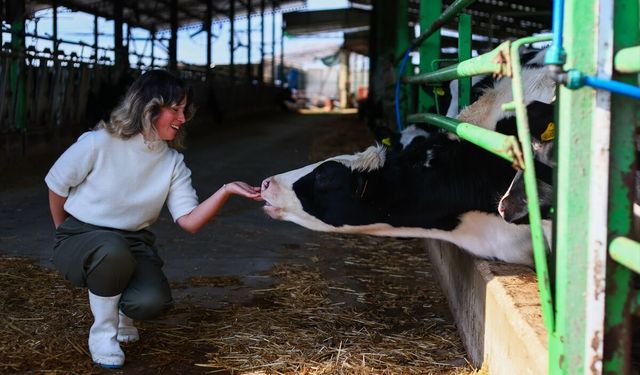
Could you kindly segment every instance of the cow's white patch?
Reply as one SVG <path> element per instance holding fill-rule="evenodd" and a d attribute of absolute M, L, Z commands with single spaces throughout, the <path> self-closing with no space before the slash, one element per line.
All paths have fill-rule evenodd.
<path fill-rule="evenodd" d="M 341 162 L 352 170 L 363 171 L 370 171 L 378 169 L 384 165 L 386 158 L 386 148 L 382 145 L 376 145 L 368 148 L 364 151 L 356 154 L 354 159 L 348 161 L 337 158 L 335 160 Z M 335 159 L 328 159 L 333 160 Z"/>
<path fill-rule="evenodd" d="M 513 100 L 511 84 L 511 78 L 505 76 L 493 87 L 486 90 L 478 100 L 463 110 L 458 117 L 458 120 L 480 126 L 490 130 L 495 130 L 497 122 L 502 119 L 514 116 L 514 112 L 503 112 L 502 105 Z M 548 104 L 553 103 L 555 92 L 555 83 L 551 77 L 546 67 L 540 68 L 526 68 L 522 70 L 522 85 L 524 89 L 525 106 L 534 101 L 538 101 Z"/>
<path fill-rule="evenodd" d="M 451 81 L 449 85 L 450 90 L 451 100 L 446 116 L 449 117 L 456 117 L 459 112 L 459 107 L 458 103 L 459 97 L 459 84 L 457 79 Z M 473 86 L 486 77 L 484 74 L 480 76 L 473 76 L 471 79 L 471 85 Z"/>
<path fill-rule="evenodd" d="M 394 227 L 385 223 L 380 223 L 358 226 L 347 225 L 338 227 L 329 225 L 306 213 L 301 208 L 297 210 L 284 212 L 280 219 L 292 222 L 311 230 L 317 231 L 339 233 L 364 234 L 379 236 L 420 238 L 428 238 L 444 240 L 452 243 L 478 257 L 488 259 L 496 259 L 507 262 L 527 265 L 531 266 L 533 264 L 530 228 L 528 225 L 519 225 L 507 223 L 498 215 L 475 211 L 467 212 L 461 216 L 459 225 L 452 231 L 447 231 L 436 229 L 430 229 L 402 227 Z M 546 239 L 550 242 L 551 230 L 551 221 L 543 220 L 543 229 Z"/>
<path fill-rule="evenodd" d="M 405 129 L 401 133 L 400 142 L 405 149 L 415 138 L 420 137 L 429 138 L 429 133 L 422 129 L 418 128 L 414 125 L 411 125 Z"/>

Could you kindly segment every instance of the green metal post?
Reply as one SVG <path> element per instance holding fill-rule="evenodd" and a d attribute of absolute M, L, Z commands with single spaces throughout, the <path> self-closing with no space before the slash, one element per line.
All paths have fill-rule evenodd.
<path fill-rule="evenodd" d="M 446 8 L 432 24 L 425 30 L 421 30 L 421 34 L 417 38 L 412 41 L 411 46 L 416 47 L 420 45 L 426 39 L 452 19 L 459 13 L 468 6 L 477 0 L 456 0 Z M 401 59 L 403 54 L 397 56 L 397 60 Z"/>
<path fill-rule="evenodd" d="M 530 133 L 524 98 L 524 93 L 522 82 L 519 49 L 522 45 L 544 41 L 551 40 L 551 34 L 520 39 L 514 42 L 511 47 L 511 60 L 513 71 L 512 87 L 517 123 L 518 136 L 522 145 L 522 150 L 525 166 L 524 174 L 526 195 L 527 195 L 530 224 L 535 266 L 538 282 L 543 320 L 550 339 L 555 328 L 551 287 L 547 264 L 545 243 L 542 226 L 536 179 Z"/>
<path fill-rule="evenodd" d="M 588 88 L 570 90 L 563 86 L 559 91 L 559 117 L 556 144 L 558 151 L 556 194 L 557 198 L 555 223 L 554 246 L 557 259 L 556 271 L 556 331 L 550 336 L 549 355 L 549 371 L 553 374 L 599 374 L 602 368 L 603 327 L 604 317 L 604 292 L 607 234 L 606 220 L 607 212 L 608 155 L 609 129 L 609 93 Z M 603 0 L 566 0 L 564 12 L 564 36 L 567 60 L 564 70 L 575 68 L 589 75 L 605 77 L 610 73 L 612 64 L 602 64 L 598 70 L 598 61 L 611 61 L 611 40 L 607 39 L 611 29 L 611 2 Z"/>
<path fill-rule="evenodd" d="M 636 168 L 634 161 L 635 154 L 634 133 L 640 124 L 640 113 L 638 103 L 627 96 L 613 95 L 611 101 L 611 153 L 609 199 L 609 240 L 622 236 L 629 236 L 631 231 L 632 205 L 634 194 L 634 172 Z M 632 290 L 632 270 L 610 259 L 607 264 L 604 364 L 604 374 L 629 374 L 631 370 L 631 337 L 632 333 L 631 320 L 633 295 Z M 620 53 L 622 49 L 638 46 L 640 42 L 639 19 L 639 4 L 637 0 L 616 0 L 614 4 L 614 52 Z M 613 74 L 613 80 L 637 85 L 637 74 Z"/>
<path fill-rule="evenodd" d="M 472 30 L 471 15 L 462 13 L 459 17 L 458 32 L 458 58 L 460 63 L 471 58 L 471 52 L 472 48 L 471 44 L 472 40 Z M 458 80 L 459 90 L 459 94 L 458 105 L 460 110 L 469 105 L 471 101 L 471 77 L 463 77 Z"/>
<path fill-rule="evenodd" d="M 434 70 L 433 66 L 431 62 L 440 58 L 441 40 L 439 29 L 422 43 L 419 50 L 420 54 L 420 73 L 426 73 Z M 420 30 L 426 30 L 438 17 L 442 10 L 442 0 L 420 1 Z M 419 99 L 418 112 L 426 112 L 431 108 L 435 106 L 434 96 L 423 88 L 419 88 Z"/>

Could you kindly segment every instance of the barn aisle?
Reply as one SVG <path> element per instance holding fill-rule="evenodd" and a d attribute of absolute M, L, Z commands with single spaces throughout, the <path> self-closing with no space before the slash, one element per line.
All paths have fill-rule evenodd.
<path fill-rule="evenodd" d="M 104 371 L 92 365 L 87 353 L 86 337 L 91 320 L 85 290 L 73 288 L 50 269 L 52 226 L 48 211 L 46 189 L 42 179 L 49 163 L 47 159 L 0 181 L 0 372 L 59 371 L 66 373 L 147 373 L 152 369 L 159 374 L 218 373 L 417 373 L 473 374 L 439 288 L 431 278 L 431 269 L 420 240 L 349 236 L 311 232 L 294 224 L 270 220 L 260 209 L 261 204 L 232 197 L 217 218 L 196 235 L 190 235 L 173 224 L 166 210 L 153 228 L 177 304 L 162 320 L 141 323 L 141 342 L 125 346 L 127 360 L 123 371 Z M 357 152 L 373 142 L 368 132 L 355 115 L 318 114 L 314 115 L 285 114 L 229 122 L 210 131 L 202 117 L 192 131 L 185 157 L 193 173 L 194 185 L 201 199 L 231 180 L 243 180 L 256 185 L 264 178 L 335 154 Z"/>

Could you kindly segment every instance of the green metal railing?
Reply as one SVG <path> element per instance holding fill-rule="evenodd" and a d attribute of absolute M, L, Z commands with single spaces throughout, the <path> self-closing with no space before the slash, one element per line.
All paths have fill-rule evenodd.
<path fill-rule="evenodd" d="M 510 162 L 515 166 L 520 167 L 524 165 L 518 140 L 513 136 L 509 136 L 483 128 L 473 124 L 462 122 L 458 120 L 444 116 L 428 113 L 420 113 L 408 116 L 409 122 L 422 123 L 427 123 L 437 126 L 455 134 L 461 138 L 477 145 Z"/>
<path fill-rule="evenodd" d="M 471 47 L 466 33 L 471 24 L 469 16 L 461 14 L 459 18 L 459 63 L 442 69 L 426 68 L 421 52 L 421 74 L 402 78 L 402 82 L 412 84 L 432 84 L 458 79 L 461 86 L 460 106 L 468 105 L 468 86 L 460 80 L 483 74 L 512 77 L 513 102 L 505 104 L 502 109 L 515 111 L 519 140 L 474 125 L 431 113 L 413 113 L 406 118 L 409 122 L 428 123 L 447 130 L 509 161 L 524 171 L 534 257 L 544 323 L 549 337 L 549 372 L 555 374 L 601 373 L 622 374 L 630 372 L 630 315 L 640 313 L 640 293 L 631 286 L 632 272 L 640 272 L 640 244 L 630 238 L 635 153 L 634 132 L 640 117 L 633 99 L 593 88 L 571 89 L 561 86 L 558 90 L 559 115 L 556 140 L 558 163 L 556 170 L 553 249 L 556 262 L 555 294 L 553 293 L 541 220 L 529 127 L 523 92 L 519 50 L 523 45 L 551 40 L 551 35 L 541 35 L 504 43 L 488 53 L 467 60 Z M 576 69 L 597 79 L 610 79 L 614 67 L 613 80 L 637 86 L 640 67 L 639 3 L 635 0 L 568 0 L 558 8 L 565 25 L 566 66 L 560 66 L 555 72 Z M 473 1 L 455 1 L 410 45 L 414 48 L 443 25 L 442 19 L 452 19 Z M 600 30 L 615 29 L 613 45 Z"/>
<path fill-rule="evenodd" d="M 511 44 L 510 53 L 512 72 L 512 87 L 513 101 L 516 117 L 518 136 L 521 143 L 524 160 L 524 175 L 525 187 L 528 203 L 529 218 L 535 266 L 537 277 L 544 323 L 548 332 L 554 332 L 555 326 L 551 285 L 547 264 L 545 242 L 542 225 L 536 178 L 529 125 L 524 98 L 524 92 L 522 83 L 520 57 L 519 49 L 523 45 L 552 40 L 551 34 L 519 39 Z"/>
<path fill-rule="evenodd" d="M 403 82 L 416 84 L 423 83 L 436 83 L 466 77 L 489 74 L 493 74 L 498 76 L 511 75 L 511 68 L 508 59 L 502 58 L 509 55 L 510 42 L 506 41 L 490 52 L 445 68 L 440 69 L 436 71 L 403 78 Z"/>

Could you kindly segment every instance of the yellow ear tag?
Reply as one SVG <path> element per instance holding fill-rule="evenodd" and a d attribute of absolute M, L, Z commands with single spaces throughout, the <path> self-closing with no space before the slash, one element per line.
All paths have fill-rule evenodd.
<path fill-rule="evenodd" d="M 438 86 L 435 90 L 435 93 L 439 96 L 444 96 L 445 94 L 445 92 L 443 88 L 439 87 Z"/>
<path fill-rule="evenodd" d="M 551 121 L 547 126 L 546 130 L 541 134 L 541 140 L 547 142 L 545 141 L 550 141 L 554 139 L 555 135 L 555 124 Z"/>
<path fill-rule="evenodd" d="M 382 139 L 382 144 L 388 147 L 391 147 L 391 139 L 389 137 Z"/>

